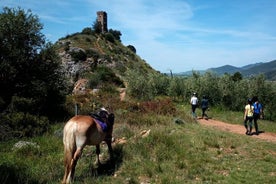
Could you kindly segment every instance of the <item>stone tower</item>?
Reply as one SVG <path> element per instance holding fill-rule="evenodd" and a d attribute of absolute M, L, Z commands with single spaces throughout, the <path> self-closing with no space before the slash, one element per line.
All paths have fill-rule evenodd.
<path fill-rule="evenodd" d="M 107 23 L 107 13 L 103 11 L 98 11 L 97 14 L 97 20 L 101 25 L 101 29 L 102 33 L 108 32 Z"/>

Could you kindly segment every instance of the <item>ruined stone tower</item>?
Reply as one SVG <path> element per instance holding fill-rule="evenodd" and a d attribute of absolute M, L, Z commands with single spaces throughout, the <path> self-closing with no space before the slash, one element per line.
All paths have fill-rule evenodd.
<path fill-rule="evenodd" d="M 101 29 L 102 33 L 108 32 L 107 23 L 107 13 L 103 11 L 98 11 L 97 14 L 97 20 L 101 25 Z"/>

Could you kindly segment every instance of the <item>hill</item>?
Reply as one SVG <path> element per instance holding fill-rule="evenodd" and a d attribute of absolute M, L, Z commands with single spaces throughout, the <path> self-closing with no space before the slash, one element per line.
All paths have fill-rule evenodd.
<path fill-rule="evenodd" d="M 202 70 L 198 72 L 202 73 L 209 72 L 215 73 L 219 75 L 222 75 L 226 73 L 231 74 L 235 74 L 233 73 L 239 72 L 245 77 L 253 76 L 256 75 L 260 74 L 264 74 L 267 80 L 275 81 L 276 79 L 276 60 L 275 60 L 268 62 L 264 62 L 252 64 L 241 67 L 237 67 L 230 65 L 225 65 L 220 67 L 214 68 L 210 68 L 206 70 Z M 192 73 L 192 71 L 188 71 L 186 72 L 185 72 L 177 74 L 178 75 L 185 75 L 183 76 L 191 75 Z"/>
<path fill-rule="evenodd" d="M 84 32 L 72 34 L 58 40 L 55 44 L 58 52 L 61 58 L 65 74 L 69 77 L 72 84 L 76 82 L 77 80 L 85 78 L 90 80 L 90 85 L 91 88 L 98 88 L 100 84 L 99 82 L 91 80 L 99 80 L 108 82 L 120 87 L 124 87 L 125 83 L 125 77 L 129 71 L 137 71 L 143 75 L 147 73 L 152 73 L 156 72 L 154 69 L 136 54 L 136 49 L 132 46 L 124 46 L 119 39 L 115 39 L 112 33 L 96 33 L 93 31 L 88 32 Z M 99 72 L 105 73 L 102 76 Z"/>

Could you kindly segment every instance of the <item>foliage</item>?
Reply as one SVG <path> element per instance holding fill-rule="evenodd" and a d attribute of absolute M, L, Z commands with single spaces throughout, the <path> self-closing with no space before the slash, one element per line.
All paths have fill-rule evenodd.
<path fill-rule="evenodd" d="M 87 27 L 83 29 L 81 33 L 84 34 L 90 35 L 94 33 L 93 32 L 92 28 L 88 27 Z"/>
<path fill-rule="evenodd" d="M 153 99 L 157 96 L 162 95 L 167 95 L 168 93 L 169 81 L 168 76 L 157 73 L 150 73 L 143 75 L 142 76 L 139 70 L 135 70 L 127 72 L 127 76 L 126 79 L 128 83 L 128 92 L 130 95 L 139 99 Z"/>
<path fill-rule="evenodd" d="M 121 33 L 121 32 L 117 30 L 109 29 L 108 34 L 109 32 L 112 36 L 113 34 L 114 39 L 119 40 L 117 41 L 121 42 L 121 38 L 120 38 L 122 34 Z"/>
<path fill-rule="evenodd" d="M 151 112 L 155 114 L 171 115 L 175 114 L 176 110 L 176 109 L 171 99 L 169 98 L 156 98 L 158 99 L 153 99 L 155 100 L 141 102 L 139 108 L 144 112 L 150 113 Z"/>
<path fill-rule="evenodd" d="M 129 48 L 132 52 L 136 53 L 136 48 L 132 45 L 128 45 L 127 48 Z"/>
<path fill-rule="evenodd" d="M 16 88 L 22 86 L 24 81 L 21 80 L 27 80 L 24 75 L 29 75 L 27 71 L 22 72 L 30 67 L 31 63 L 28 60 L 36 58 L 37 49 L 41 49 L 44 42 L 44 38 L 40 32 L 42 25 L 38 22 L 38 18 L 31 14 L 30 10 L 26 13 L 20 9 L 12 9 L 4 8 L 2 13 L 0 15 L 0 55 L 1 61 L 0 65 L 1 77 L 0 83 L 2 88 L 6 90 L 0 90 L 0 95 L 3 99 L 7 105 L 11 97 L 17 90 Z M 19 26 L 22 29 L 18 29 Z"/>
<path fill-rule="evenodd" d="M 60 64 L 60 59 L 57 54 L 54 47 L 51 43 L 46 43 L 44 36 L 41 32 L 42 26 L 37 17 L 29 11 L 26 12 L 19 8 L 15 9 L 3 8 L 3 11 L 0 15 L 0 59 L 1 57 L 0 68 L 1 77 L 0 84 L 2 89 L 0 92 L 1 106 L 0 104 L 1 117 L 9 119 L 6 123 L 5 127 L 16 128 L 12 131 L 21 131 L 20 135 L 32 136 L 44 132 L 46 126 L 49 122 L 48 118 L 55 119 L 64 115 L 63 106 L 68 87 Z M 28 126 L 34 126 L 33 134 Z M 20 127 L 20 122 L 25 124 Z"/>
<path fill-rule="evenodd" d="M 93 74 L 89 76 L 89 87 L 92 89 L 96 88 L 100 88 L 109 83 L 110 84 L 114 84 L 114 85 L 123 87 L 124 85 L 121 79 L 117 76 L 116 75 L 110 68 L 103 66 L 98 66 L 95 70 Z"/>
<path fill-rule="evenodd" d="M 107 40 L 112 43 L 115 43 L 115 39 L 113 35 L 111 33 L 107 33 L 104 35 L 106 39 Z"/>
<path fill-rule="evenodd" d="M 82 50 L 77 50 L 79 51 L 74 51 L 70 52 L 70 54 L 74 61 L 75 60 L 77 62 L 81 61 L 85 61 L 87 59 L 87 55 L 86 52 L 85 52 Z"/>
<path fill-rule="evenodd" d="M 17 112 L 13 112 L 15 113 L 4 114 L 0 116 L 0 122 L 1 126 L 3 126 L 8 125 L 10 129 L 8 130 L 11 132 L 7 132 L 1 135 L 0 140 L 2 141 L 6 139 L 10 139 L 12 137 L 19 137 L 17 138 L 26 137 L 31 137 L 40 135 L 46 132 L 49 125 L 49 121 L 48 118 L 41 116 L 36 116 L 29 113 Z M 6 136 L 8 133 L 11 137 Z"/>
<path fill-rule="evenodd" d="M 232 80 L 236 82 L 242 80 L 242 74 L 239 72 L 235 72 L 232 76 Z"/>
<path fill-rule="evenodd" d="M 276 101 L 275 91 L 276 86 L 275 82 L 266 81 L 264 75 L 260 75 L 242 79 L 242 77 L 237 73 L 233 75 L 227 74 L 220 77 L 215 74 L 208 72 L 202 75 L 194 71 L 192 76 L 184 78 L 182 77 L 169 77 L 165 75 L 150 73 L 143 75 L 140 74 L 139 70 L 133 70 L 129 71 L 126 79 L 128 83 L 128 94 L 139 99 L 153 99 L 158 96 L 163 95 L 169 96 L 176 100 L 184 101 L 185 104 L 189 103 L 192 93 L 196 92 L 199 99 L 204 95 L 208 97 L 211 106 L 222 107 L 228 110 L 240 111 L 242 112 L 248 98 L 253 98 L 254 96 L 258 96 L 265 109 L 266 118 L 272 120 L 276 120 L 276 113 L 272 110 L 276 108 L 274 101 Z"/>

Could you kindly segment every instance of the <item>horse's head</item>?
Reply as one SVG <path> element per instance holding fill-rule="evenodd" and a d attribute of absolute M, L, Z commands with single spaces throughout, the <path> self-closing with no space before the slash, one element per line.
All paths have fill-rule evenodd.
<path fill-rule="evenodd" d="M 108 128 L 106 136 L 106 139 L 110 139 L 111 141 L 113 130 L 113 128 L 115 117 L 113 113 L 109 113 L 111 114 L 108 114 L 107 122 Z"/>

